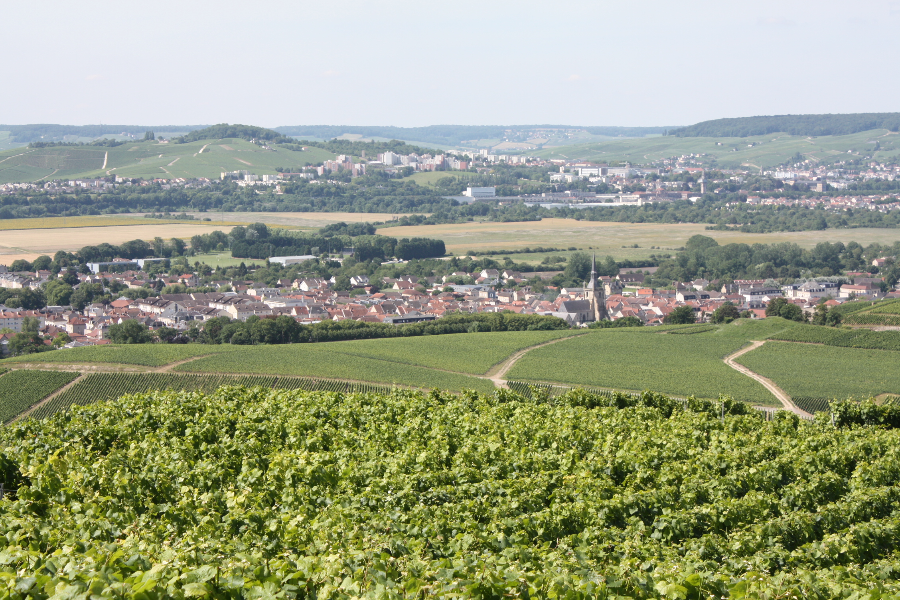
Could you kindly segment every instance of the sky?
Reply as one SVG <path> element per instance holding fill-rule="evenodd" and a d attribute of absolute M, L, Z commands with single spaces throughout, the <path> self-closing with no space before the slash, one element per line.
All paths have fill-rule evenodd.
<path fill-rule="evenodd" d="M 436 124 L 495 125 L 558 124 L 606 126 L 675 126 L 724 117 L 809 113 L 890 112 L 899 111 L 900 1 L 754 0 L 608 2 L 604 0 L 457 0 L 446 2 L 360 0 L 154 1 L 35 0 L 3 3 L 3 46 L 6 57 L 0 64 L 0 123 L 122 124 L 139 125 L 242 123 L 268 127 L 317 124 L 420 126 Z"/>

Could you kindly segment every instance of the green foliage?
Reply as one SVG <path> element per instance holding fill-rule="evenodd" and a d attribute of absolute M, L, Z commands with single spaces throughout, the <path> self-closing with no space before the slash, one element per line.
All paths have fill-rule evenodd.
<path fill-rule="evenodd" d="M 109 339 L 116 344 L 143 344 L 147 343 L 151 340 L 150 331 L 146 325 L 136 320 L 130 319 L 110 326 L 108 332 Z"/>
<path fill-rule="evenodd" d="M 614 321 L 608 320 L 603 320 L 591 322 L 588 327 L 590 329 L 602 329 L 628 327 L 641 327 L 645 324 L 637 317 L 629 316 L 627 317 L 621 318 Z"/>
<path fill-rule="evenodd" d="M 191 132 L 173 139 L 174 143 L 189 143 L 203 140 L 224 139 L 264 140 L 278 143 L 283 142 L 292 142 L 292 140 L 275 131 L 269 129 L 253 126 L 223 123 L 197 130 Z"/>
<path fill-rule="evenodd" d="M 809 397 L 799 396 L 790 398 L 794 404 L 802 410 L 812 414 L 819 412 L 825 412 L 830 410 L 832 399 L 823 397 Z"/>
<path fill-rule="evenodd" d="M 762 116 L 717 119 L 670 131 L 669 135 L 681 137 L 743 137 L 783 133 L 801 136 L 821 136 L 844 135 L 877 129 L 886 129 L 897 132 L 900 127 L 900 113 L 859 113 L 854 114 L 796 115 Z"/>
<path fill-rule="evenodd" d="M 696 316 L 691 306 L 685 305 L 676 308 L 664 317 L 664 323 L 669 324 L 690 324 L 696 322 Z"/>
<path fill-rule="evenodd" d="M 716 309 L 712 314 L 710 320 L 713 323 L 718 324 L 729 323 L 739 318 L 740 318 L 740 310 L 733 304 L 729 301 L 726 301 L 723 305 Z"/>
<path fill-rule="evenodd" d="M 849 325 L 876 326 L 900 326 L 900 300 L 885 300 L 878 302 L 852 302 L 835 309 L 844 309 L 839 312 L 843 317 L 843 322 Z"/>
<path fill-rule="evenodd" d="M 49 395 L 78 377 L 78 373 L 50 371 L 14 370 L 0 377 L 0 422 L 6 423 Z"/>
<path fill-rule="evenodd" d="M 837 398 L 878 396 L 883 393 L 900 393 L 900 374 L 896 367 L 900 358 L 900 352 L 821 346 L 771 341 L 735 360 L 741 364 L 770 379 L 792 396 L 822 397 Z"/>
<path fill-rule="evenodd" d="M 839 427 L 864 426 L 873 426 L 886 427 L 894 429 L 900 428 L 900 405 L 894 404 L 877 405 L 871 399 L 863 402 L 843 401 L 833 402 L 830 406 L 834 424 Z"/>
<path fill-rule="evenodd" d="M 75 410 L 44 421 L 28 421 L 0 431 L 0 468 L 20 475 L 15 496 L 2 501 L 3 571 L 9 589 L 31 597 L 92 595 L 128 598 L 242 597 L 331 598 L 361 597 L 594 598 L 834 598 L 888 598 L 898 593 L 896 551 L 900 527 L 896 511 L 900 430 L 850 429 L 798 423 L 787 414 L 769 422 L 753 416 L 711 417 L 707 405 L 684 409 L 654 394 L 624 408 L 611 407 L 579 391 L 556 403 L 537 402 L 508 391 L 491 396 L 407 393 L 351 395 L 223 388 L 214 394 L 161 392 Z"/>

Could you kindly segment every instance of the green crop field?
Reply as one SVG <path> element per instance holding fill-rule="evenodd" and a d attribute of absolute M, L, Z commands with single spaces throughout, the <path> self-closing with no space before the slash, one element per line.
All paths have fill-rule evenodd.
<path fill-rule="evenodd" d="M 900 361 L 900 352 L 851 348 L 843 348 L 769 341 L 763 346 L 740 357 L 735 361 L 770 379 L 792 396 L 821 397 L 844 399 L 848 397 L 865 398 L 887 393 L 894 394 L 900 393 L 900 371 L 896 368 Z"/>
<path fill-rule="evenodd" d="M 413 181 L 420 185 L 425 185 L 434 186 L 438 180 L 448 177 L 466 180 L 475 176 L 478 174 L 461 171 L 424 171 L 412 175 L 403 179 Z"/>
<path fill-rule="evenodd" d="M 239 350 L 242 346 L 222 345 L 208 345 L 192 344 L 188 345 L 168 344 L 144 344 L 142 345 L 116 345 L 90 346 L 46 352 L 7 359 L 7 363 L 68 364 L 87 364 L 91 363 L 104 364 L 137 365 L 151 367 L 158 367 L 192 357 Z"/>
<path fill-rule="evenodd" d="M 218 179 L 223 171 L 247 170 L 255 174 L 276 174 L 276 168 L 297 169 L 333 158 L 333 154 L 318 148 L 311 148 L 306 151 L 294 151 L 283 149 L 267 149 L 240 139 L 207 140 L 182 144 L 150 142 L 133 142 L 110 148 L 90 146 L 80 147 L 56 147 L 36 149 L 17 148 L 0 152 L 0 183 L 32 181 L 42 178 L 85 178 L 114 175 L 130 178 L 192 178 L 203 177 Z"/>
<path fill-rule="evenodd" d="M 198 262 L 208 264 L 214 268 L 218 266 L 227 267 L 232 266 L 236 266 L 242 263 L 248 266 L 255 264 L 261 266 L 263 265 L 265 261 L 250 259 L 233 258 L 230 251 L 224 252 L 217 252 L 206 254 L 196 254 L 189 259 L 193 262 Z"/>
<path fill-rule="evenodd" d="M 7 373 L 0 377 L 0 422 L 6 423 L 49 395 L 78 377 L 78 373 L 23 370 L 18 370 Z"/>
<path fill-rule="evenodd" d="M 844 318 L 843 322 L 849 325 L 864 326 L 900 326 L 900 300 L 884 300 L 876 302 L 862 302 L 857 306 L 853 306 L 849 310 L 841 311 Z"/>
<path fill-rule="evenodd" d="M 862 425 L 851 428 L 799 422 L 785 414 L 768 422 L 737 404 L 720 420 L 716 403 L 695 402 L 687 407 L 656 394 L 611 407 L 607 398 L 572 394 L 547 404 L 509 393 L 488 396 L 441 393 L 333 394 L 223 388 L 213 394 L 161 392 L 94 404 L 43 420 L 28 420 L 0 430 L 0 461 L 10 493 L 2 502 L 0 529 L 5 532 L 0 572 L 13 597 L 232 598 L 426 598 L 846 599 L 889 600 L 900 594 L 897 546 L 900 539 L 900 429 Z"/>
<path fill-rule="evenodd" d="M 390 387 L 325 380 L 271 376 L 195 375 L 164 373 L 94 373 L 88 375 L 68 389 L 36 409 L 30 416 L 39 419 L 47 418 L 58 412 L 64 411 L 75 405 L 83 406 L 102 401 L 114 400 L 124 395 L 166 390 L 212 393 L 222 386 L 261 387 L 271 389 L 344 392 L 351 393 L 386 393 L 390 391 Z"/>
<path fill-rule="evenodd" d="M 711 158 L 715 158 L 720 166 L 730 168 L 744 166 L 769 167 L 784 163 L 798 152 L 815 162 L 831 162 L 846 157 L 872 156 L 875 142 L 880 141 L 881 150 L 873 155 L 876 159 L 889 162 L 900 159 L 900 137 L 886 130 L 873 130 L 849 135 L 813 137 L 793 136 L 781 133 L 742 138 L 667 137 L 638 138 L 614 140 L 604 142 L 570 145 L 558 148 L 547 148 L 529 153 L 547 159 L 567 158 L 602 162 L 627 161 L 637 165 L 684 154 L 704 154 Z"/>

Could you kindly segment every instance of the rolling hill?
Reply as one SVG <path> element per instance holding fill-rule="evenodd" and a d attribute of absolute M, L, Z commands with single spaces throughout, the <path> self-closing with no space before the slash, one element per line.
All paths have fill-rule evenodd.
<path fill-rule="evenodd" d="M 705 154 L 707 159 L 714 159 L 719 167 L 729 168 L 748 166 L 762 168 L 771 167 L 785 162 L 797 153 L 816 162 L 832 163 L 844 157 L 874 156 L 877 160 L 897 160 L 900 155 L 900 135 L 885 128 L 844 135 L 824 136 L 801 136 L 778 133 L 747 137 L 682 137 L 670 136 L 609 141 L 546 149 L 532 153 L 546 159 L 566 159 L 605 162 L 625 161 L 635 164 L 645 164 L 653 161 L 686 154 Z M 874 151 L 876 141 L 880 143 L 880 151 Z"/>
<path fill-rule="evenodd" d="M 110 148 L 94 146 L 67 146 L 43 148 L 17 148 L 0 152 L 0 183 L 23 182 L 69 178 L 86 178 L 116 175 L 127 178 L 219 178 L 221 171 L 247 170 L 256 174 L 274 174 L 276 167 L 299 168 L 333 158 L 333 154 L 323 149 L 311 148 L 306 151 L 295 151 L 284 149 L 266 149 L 242 139 L 221 139 L 217 140 L 203 140 L 182 144 L 161 143 L 154 141 L 129 143 Z"/>

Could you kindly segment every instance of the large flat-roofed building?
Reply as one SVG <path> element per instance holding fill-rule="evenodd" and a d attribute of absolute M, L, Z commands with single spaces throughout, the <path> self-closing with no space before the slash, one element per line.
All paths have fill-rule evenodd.
<path fill-rule="evenodd" d="M 489 198 L 496 197 L 496 191 L 495 187 L 468 187 L 466 191 L 462 193 L 465 196 L 476 198 Z"/>
<path fill-rule="evenodd" d="M 317 256 L 313 255 L 301 255 L 297 256 L 271 257 L 268 259 L 270 263 L 279 263 L 283 266 L 285 266 L 302 262 L 309 260 L 317 259 Z"/>

